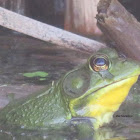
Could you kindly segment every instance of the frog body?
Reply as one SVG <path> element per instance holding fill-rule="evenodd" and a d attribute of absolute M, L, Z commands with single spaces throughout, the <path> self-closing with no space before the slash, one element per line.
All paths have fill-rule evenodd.
<path fill-rule="evenodd" d="M 121 104 L 127 96 L 131 87 L 137 80 L 140 73 L 140 64 L 137 62 L 130 59 L 120 58 L 117 53 L 114 49 L 108 48 L 110 49 L 102 49 L 97 52 L 90 57 L 85 65 L 79 67 L 69 72 L 63 77 L 58 81 L 50 85 L 42 91 L 38 93 L 31 95 L 25 99 L 22 99 L 8 105 L 0 111 L 0 125 L 9 125 L 20 126 L 21 128 L 32 129 L 40 129 L 59 128 L 60 126 L 68 124 L 73 118 L 89 118 L 93 124 L 95 130 L 97 129 L 105 123 L 109 123 L 112 119 L 113 114 L 118 110 Z"/>
<path fill-rule="evenodd" d="M 31 95 L 24 99 L 18 100 L 14 102 L 8 104 L 0 113 L 1 114 L 0 117 L 1 124 L 6 125 L 14 124 L 16 126 L 20 126 L 21 128 L 36 129 L 47 129 L 48 127 L 53 129 L 55 125 L 55 128 L 57 128 L 58 126 L 59 128 L 58 124 L 61 124 L 62 126 L 62 123 L 66 122 L 68 116 L 69 117 L 71 115 L 69 110 L 67 102 L 65 102 L 63 96 L 61 96 L 59 88 L 59 82 L 53 85 L 50 85 L 38 93 L 33 93 L 35 94 Z M 6 123 L 4 118 L 5 117 L 6 114 Z M 57 127 L 56 127 L 56 123 L 57 124 Z M 46 107 L 47 109 L 47 110 L 45 109 Z"/>

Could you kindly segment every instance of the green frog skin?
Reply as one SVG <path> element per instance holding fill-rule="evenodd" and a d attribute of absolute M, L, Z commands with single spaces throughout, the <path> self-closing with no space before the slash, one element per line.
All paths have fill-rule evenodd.
<path fill-rule="evenodd" d="M 91 56 L 83 66 L 78 67 L 64 75 L 59 81 L 55 82 L 44 89 L 38 93 L 33 94 L 24 99 L 21 99 L 10 103 L 0 111 L 0 124 L 8 126 L 16 126 L 27 129 L 43 129 L 58 128 L 69 123 L 71 120 L 80 118 L 82 119 L 89 118 L 95 129 L 97 129 L 105 123 L 109 123 L 112 119 L 114 112 L 118 110 L 121 104 L 127 96 L 132 85 L 136 82 L 138 77 L 140 73 L 140 64 L 134 60 L 128 59 L 120 58 L 117 53 L 114 49 L 109 48 L 107 49 L 102 49 L 97 52 Z"/>

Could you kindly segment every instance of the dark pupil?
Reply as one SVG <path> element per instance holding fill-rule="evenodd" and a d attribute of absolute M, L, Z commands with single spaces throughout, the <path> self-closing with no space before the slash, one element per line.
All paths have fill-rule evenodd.
<path fill-rule="evenodd" d="M 103 58 L 97 58 L 95 61 L 95 65 L 100 66 L 102 66 L 106 64 L 106 60 Z"/>

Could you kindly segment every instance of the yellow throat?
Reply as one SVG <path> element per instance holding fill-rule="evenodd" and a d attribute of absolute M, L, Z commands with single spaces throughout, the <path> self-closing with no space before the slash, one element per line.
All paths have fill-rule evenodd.
<path fill-rule="evenodd" d="M 137 81 L 138 77 L 139 76 L 135 76 L 117 82 L 102 88 L 102 89 L 99 90 L 92 95 L 88 96 L 86 99 L 87 102 L 85 107 L 83 108 L 81 108 L 80 112 L 83 112 L 83 116 L 86 117 L 92 117 L 96 119 L 96 122 L 93 124 L 95 129 L 97 129 L 105 123 L 109 123 L 112 119 L 114 112 L 118 110 L 121 104 L 125 99 L 129 92 L 129 91 L 133 84 Z M 74 99 L 72 102 L 71 100 L 70 108 L 72 109 L 77 103 L 76 99 L 75 101 Z M 80 115 L 76 112 L 72 115 L 76 116 Z"/>

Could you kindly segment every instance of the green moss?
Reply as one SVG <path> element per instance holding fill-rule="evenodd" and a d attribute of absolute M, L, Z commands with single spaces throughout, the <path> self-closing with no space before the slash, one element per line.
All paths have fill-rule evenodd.
<path fill-rule="evenodd" d="M 41 78 L 38 80 L 42 81 L 46 80 L 46 78 Z"/>
<path fill-rule="evenodd" d="M 35 77 L 42 77 L 43 78 L 48 76 L 48 73 L 47 73 L 43 71 L 38 71 L 34 72 L 24 73 L 23 76 L 26 77 L 30 78 Z"/>

